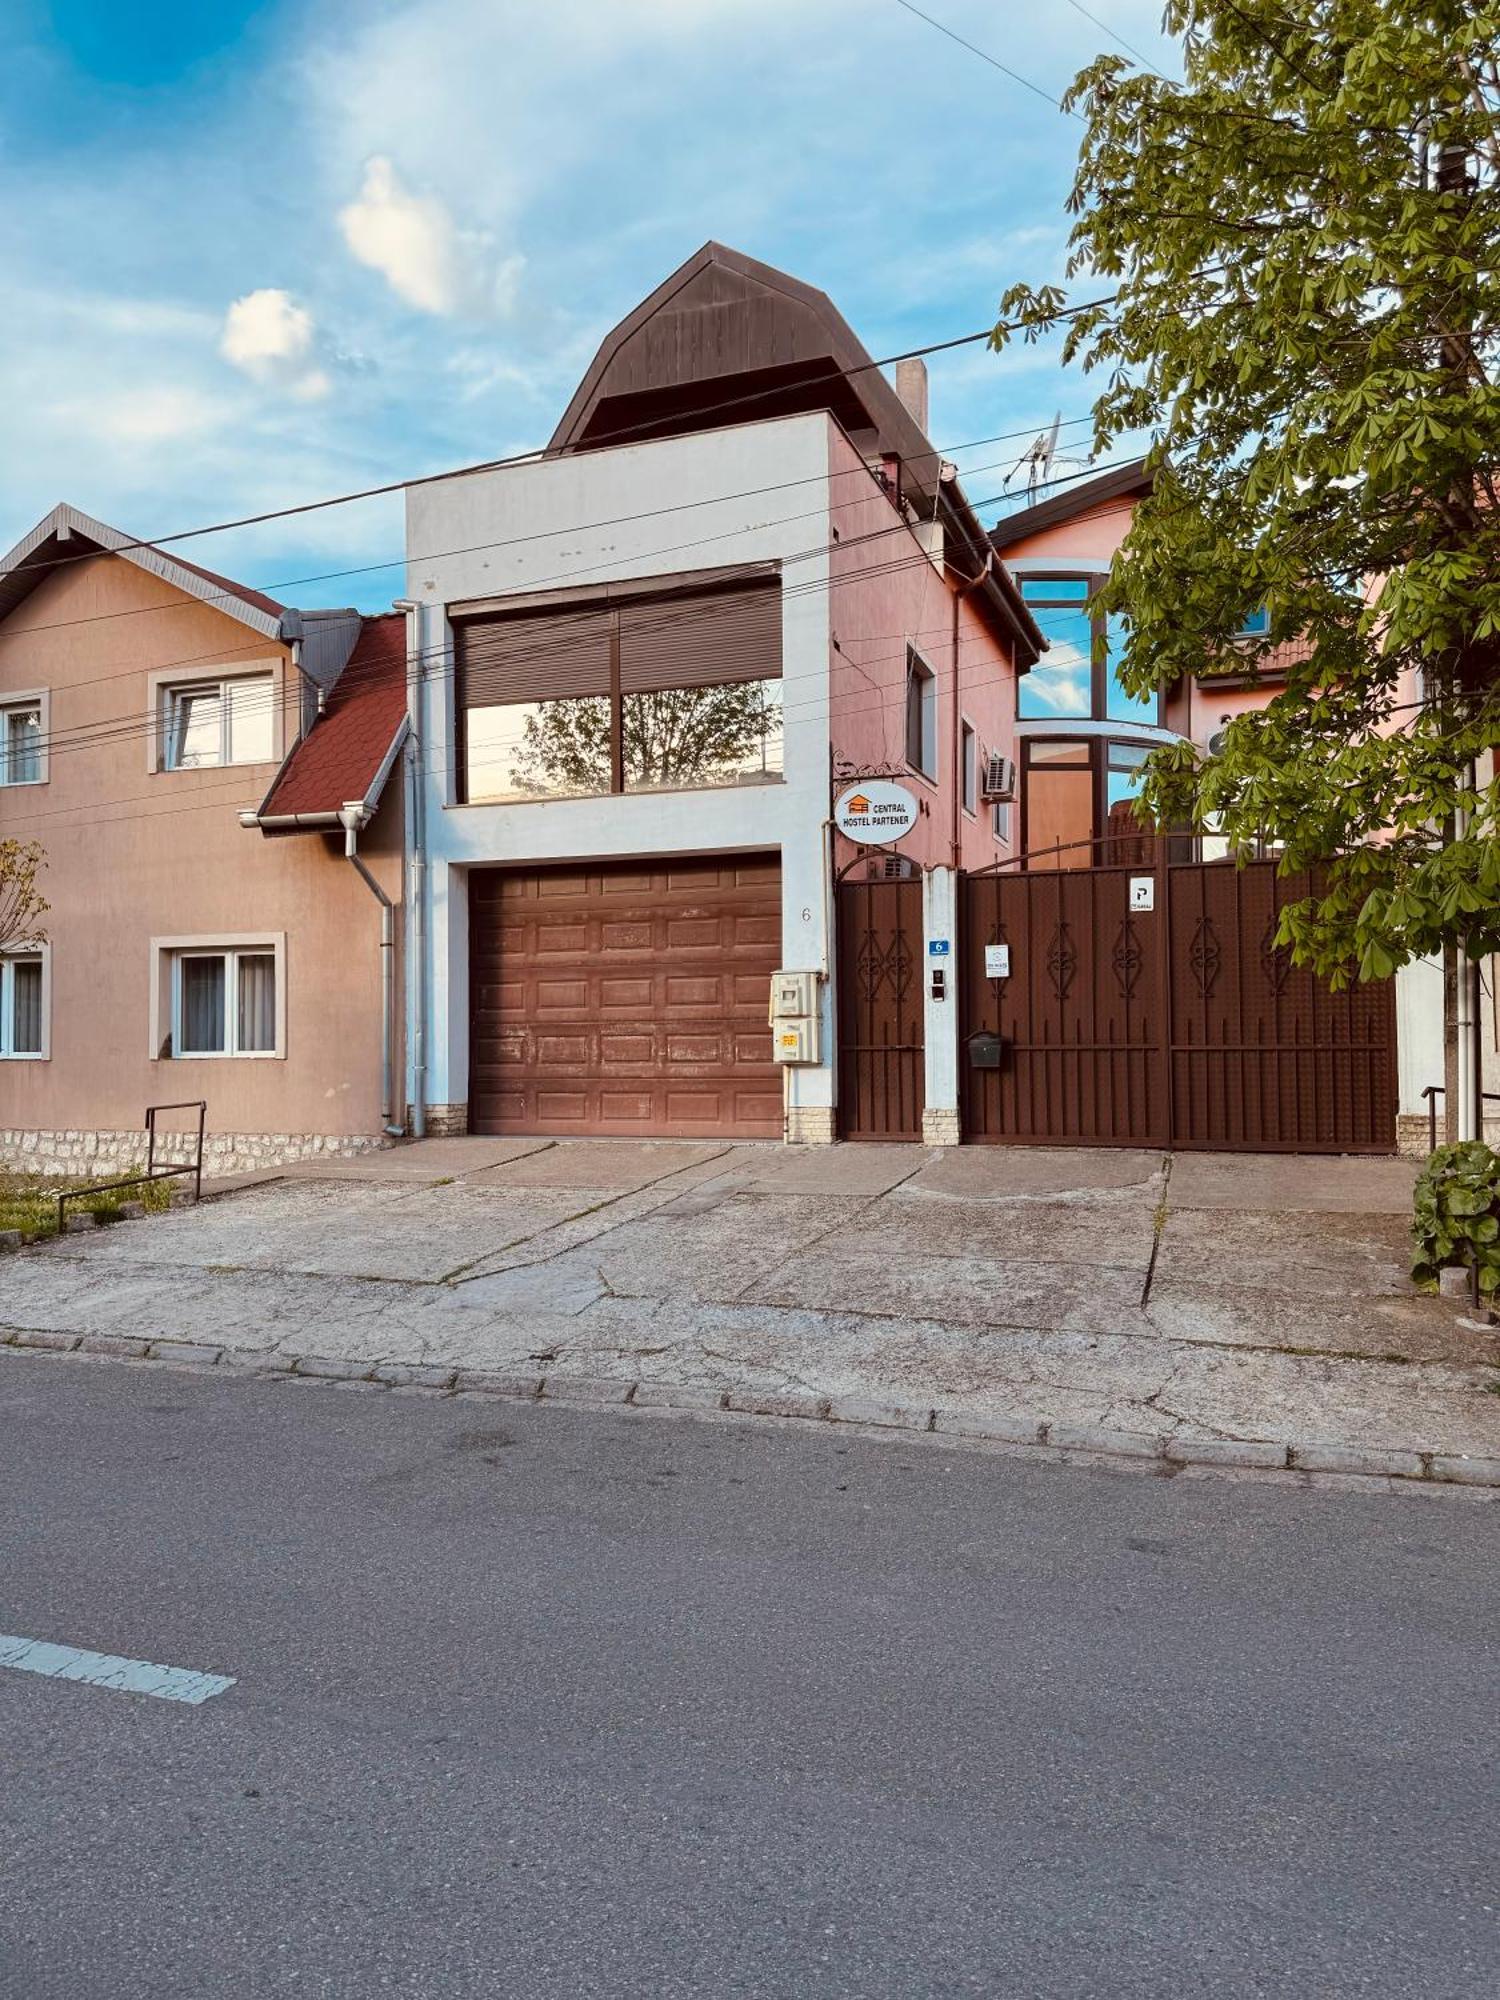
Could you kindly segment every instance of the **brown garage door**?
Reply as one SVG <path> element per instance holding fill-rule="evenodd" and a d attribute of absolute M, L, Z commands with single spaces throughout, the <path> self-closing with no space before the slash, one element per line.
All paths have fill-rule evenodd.
<path fill-rule="evenodd" d="M 471 879 L 471 1131 L 486 1133 L 778 1137 L 782 1130 L 782 1090 L 767 1024 L 769 982 L 780 956 L 780 866 L 775 858 L 747 857 L 731 861 L 684 859 L 647 868 L 612 866 L 476 872 Z"/>

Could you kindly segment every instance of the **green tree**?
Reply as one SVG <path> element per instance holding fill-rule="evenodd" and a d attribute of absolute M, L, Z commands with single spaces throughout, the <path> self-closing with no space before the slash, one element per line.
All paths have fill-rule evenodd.
<path fill-rule="evenodd" d="M 45 933 L 40 926 L 40 920 L 50 907 L 37 888 L 37 876 L 45 864 L 43 850 L 39 843 L 0 837 L 0 949 L 15 949 L 45 943 Z"/>
<path fill-rule="evenodd" d="M 1068 316 L 1064 354 L 1105 377 L 1094 411 L 1097 449 L 1142 428 L 1153 434 L 1154 491 L 1139 508 L 1108 583 L 1107 605 L 1129 618 L 1126 681 L 1137 689 L 1281 665 L 1286 688 L 1228 729 L 1224 754 L 1209 760 L 1178 744 L 1152 757 L 1142 805 L 1159 822 L 1217 825 L 1235 843 L 1280 842 L 1288 869 L 1329 861 L 1328 891 L 1288 911 L 1282 942 L 1334 979 L 1387 976 L 1408 959 L 1460 941 L 1474 957 L 1500 948 L 1500 793 L 1489 752 L 1500 738 L 1500 395 L 1490 378 L 1500 321 L 1500 3 L 1479 0 L 1166 0 L 1166 27 L 1181 38 L 1183 82 L 1138 73 L 1111 54 L 1081 72 L 1066 102 L 1084 118 L 1069 267 L 1111 298 L 1069 311 L 1058 288 L 1012 290 L 1001 313 L 1032 339 Z M 1261 604 L 1270 627 L 1252 640 L 1236 636 Z"/>

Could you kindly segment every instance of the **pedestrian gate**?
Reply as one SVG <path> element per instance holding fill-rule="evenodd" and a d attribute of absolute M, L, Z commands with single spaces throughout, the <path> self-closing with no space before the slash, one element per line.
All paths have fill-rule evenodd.
<path fill-rule="evenodd" d="M 839 1123 L 842 1138 L 857 1140 L 920 1139 L 925 1093 L 922 878 L 917 874 L 887 875 L 885 856 L 871 862 L 862 856 L 855 866 L 866 872 L 850 874 L 837 882 Z"/>

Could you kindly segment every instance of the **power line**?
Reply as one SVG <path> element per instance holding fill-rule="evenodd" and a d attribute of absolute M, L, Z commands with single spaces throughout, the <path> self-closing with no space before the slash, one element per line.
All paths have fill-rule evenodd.
<path fill-rule="evenodd" d="M 571 523 L 560 529 L 551 529 L 445 550 L 414 555 L 406 553 L 391 559 L 254 586 L 265 594 L 471 554 L 519 547 L 535 541 L 553 539 L 562 534 L 580 534 L 783 491 L 837 477 L 862 474 L 873 482 L 876 476 L 864 462 L 837 472 L 822 472 L 759 487 L 682 502 L 588 523 Z M 231 585 L 208 599 L 184 596 L 170 605 L 139 605 L 29 626 L 27 635 L 134 617 L 245 602 L 239 589 Z M 1014 431 L 938 447 L 933 450 L 941 456 L 1035 435 L 1038 427 L 1028 426 Z M 1070 429 L 1094 422 L 1092 413 L 1066 419 L 1059 428 Z M 123 552 L 103 549 L 60 560 L 88 560 Z M 997 468 L 988 464 L 965 468 L 966 477 Z"/>
<path fill-rule="evenodd" d="M 1012 68 L 947 25 L 913 4 L 913 0 L 895 0 L 898 5 L 1043 100 L 1055 110 L 1063 110 L 1060 99 L 1041 86 Z M 1067 114 L 1079 118 L 1077 112 Z"/>
<path fill-rule="evenodd" d="M 123 733 L 149 734 L 158 727 L 157 718 L 141 718 L 138 713 L 48 732 L 40 747 L 61 749 L 82 748 L 117 739 Z M 910 523 L 901 518 L 855 538 L 815 544 L 779 558 L 783 566 L 844 553 L 885 536 L 911 532 Z M 217 649 L 213 652 L 156 663 L 152 673 L 169 672 L 177 668 L 222 664 L 229 652 L 255 653 L 267 642 L 257 640 L 237 649 Z M 565 584 L 582 575 L 593 576 L 600 570 L 614 567 L 612 563 L 600 563 L 532 580 L 530 589 L 519 596 L 531 595 L 534 589 Z M 687 548 L 701 548 L 708 542 L 740 537 L 745 531 L 741 526 L 717 534 L 648 551 L 652 558 L 678 554 Z M 867 577 L 873 572 L 863 568 L 842 579 L 831 579 L 826 587 L 813 579 L 782 594 L 788 597 Z M 139 666 L 69 684 L 70 688 L 118 680 L 134 680 L 144 671 Z M 1048 483 L 1048 493 L 1078 480 L 1098 476 L 1092 465 L 1075 474 L 1064 475 Z M 691 605 L 667 611 L 662 624 L 678 623 L 703 615 Z M 780 527 L 800 520 L 821 518 L 826 510 L 820 508 L 759 525 Z M 917 567 L 932 562 L 926 550 L 921 550 L 887 568 Z M 558 649 L 543 644 L 523 658 L 546 659 Z M 976 502 L 976 508 L 987 508 L 1006 496 L 1000 495 Z M 874 499 L 880 490 L 873 487 L 869 498 Z M 566 618 L 565 609 L 556 615 Z M 976 470 L 999 469 L 987 466 Z"/>
<path fill-rule="evenodd" d="M 160 549 L 169 544 L 400 493 L 414 486 L 440 483 L 539 460 L 545 455 L 539 448 L 433 473 L 394 480 L 371 487 L 149 538 L 124 541 L 109 552 L 122 553 L 132 549 Z M 995 329 L 989 328 L 843 368 L 832 368 L 816 379 L 814 386 L 891 366 L 898 362 L 991 339 Z M 673 423 L 783 396 L 786 388 L 778 385 L 726 398 L 717 397 L 693 409 L 673 413 Z M 611 447 L 640 432 L 666 436 L 661 426 L 669 420 L 657 418 L 614 432 L 607 441 Z M 46 570 L 91 557 L 92 550 L 34 566 Z"/>
<path fill-rule="evenodd" d="M 543 459 L 542 451 L 534 450 L 396 481 L 160 536 L 122 541 L 107 553 L 124 553 L 133 549 L 159 550 L 168 544 L 403 492 L 412 487 L 441 483 Z M 994 339 L 998 333 L 1021 331 L 1022 322 L 998 322 L 995 326 L 847 367 L 832 369 L 816 379 L 813 386 L 888 367 L 900 361 Z M 712 415 L 786 393 L 781 385 L 730 397 L 718 397 L 693 409 L 674 413 L 673 424 L 698 415 Z M 1119 295 L 1114 292 L 1074 306 L 1061 307 L 1047 317 L 1049 325 L 1057 325 L 1112 303 Z M 678 434 L 663 431 L 663 418 L 613 432 L 607 443 L 612 447 L 637 432 L 649 432 L 662 439 Z M 91 559 L 100 551 L 90 549 L 33 566 L 41 571 Z M 918 457 L 940 457 L 935 448 Z"/>
<path fill-rule="evenodd" d="M 1077 12 L 1106 34 L 1129 54 L 1138 60 L 1149 74 L 1156 75 L 1151 60 L 1105 22 L 1083 5 L 1081 0 L 1068 0 L 1068 4 Z M 1164 82 L 1169 81 L 1164 78 L 1157 79 Z"/>

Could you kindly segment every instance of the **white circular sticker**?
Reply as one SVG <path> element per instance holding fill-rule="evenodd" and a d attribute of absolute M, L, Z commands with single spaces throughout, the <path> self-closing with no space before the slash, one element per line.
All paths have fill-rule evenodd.
<path fill-rule="evenodd" d="M 903 786 L 887 780 L 869 780 L 850 787 L 838 797 L 834 810 L 835 825 L 849 838 L 862 844 L 887 844 L 900 840 L 916 826 L 920 814 L 917 798 Z"/>

